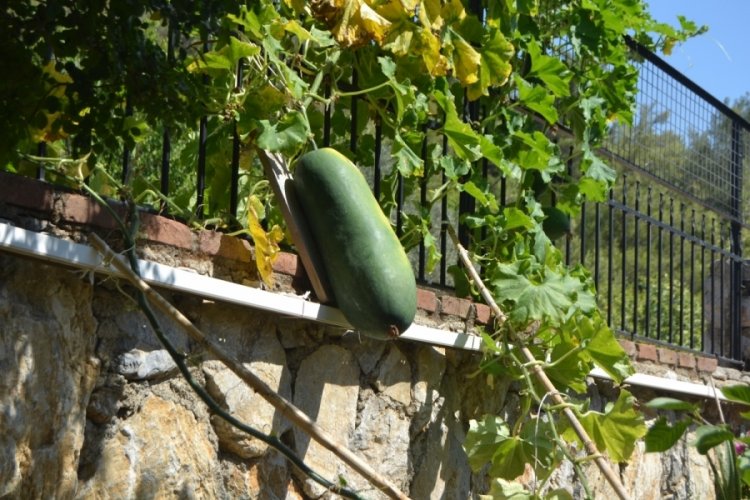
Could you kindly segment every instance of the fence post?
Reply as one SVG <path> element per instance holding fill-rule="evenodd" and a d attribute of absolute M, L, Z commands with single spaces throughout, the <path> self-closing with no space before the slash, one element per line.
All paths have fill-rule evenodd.
<path fill-rule="evenodd" d="M 742 270 L 743 266 L 741 234 L 742 228 L 742 209 L 741 204 L 742 194 L 742 159 L 741 128 L 738 119 L 732 119 L 731 134 L 731 153 L 732 207 L 733 220 L 731 222 L 731 251 L 732 255 L 731 288 L 731 308 L 732 312 L 731 331 L 732 338 L 731 353 L 733 359 L 741 360 L 743 355 L 742 350 L 741 297 Z"/>

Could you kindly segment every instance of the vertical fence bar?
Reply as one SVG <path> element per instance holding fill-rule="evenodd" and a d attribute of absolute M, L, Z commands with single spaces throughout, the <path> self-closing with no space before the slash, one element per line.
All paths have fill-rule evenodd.
<path fill-rule="evenodd" d="M 719 306 L 720 347 L 719 347 L 721 356 L 726 356 L 725 343 L 725 338 L 726 334 L 725 325 L 725 304 L 724 299 L 725 295 L 725 258 L 723 252 L 725 248 L 725 240 L 723 224 L 719 224 L 719 231 L 720 247 L 721 249 L 719 267 L 720 265 Z"/>
<path fill-rule="evenodd" d="M 640 181 L 636 179 L 635 192 L 635 212 L 633 224 L 634 226 L 634 260 L 633 283 L 633 335 L 638 335 L 639 331 L 638 324 L 639 317 L 638 313 L 639 283 L 639 263 L 640 245 L 639 230 L 640 208 Z"/>
<path fill-rule="evenodd" d="M 382 141 L 382 125 L 380 117 L 375 117 L 375 141 L 374 152 L 375 156 L 374 161 L 373 184 L 373 192 L 376 199 L 380 200 L 381 188 L 381 176 L 382 178 L 381 167 Z"/>
<path fill-rule="evenodd" d="M 609 203 L 608 224 L 609 228 L 608 255 L 608 281 L 607 304 L 607 322 L 611 329 L 613 326 L 613 289 L 614 285 L 613 274 L 613 260 L 614 238 L 614 188 L 609 189 Z"/>
<path fill-rule="evenodd" d="M 645 283 L 646 288 L 645 291 L 645 328 L 644 335 L 648 337 L 651 329 L 651 288 L 650 284 L 651 278 L 651 263 L 652 241 L 652 226 L 651 222 L 652 214 L 652 187 L 648 185 L 647 192 L 647 203 L 646 236 L 646 269 L 645 274 L 646 278 Z"/>
<path fill-rule="evenodd" d="M 627 214 L 625 210 L 622 210 L 621 219 L 621 239 L 620 243 L 621 261 L 621 301 L 620 305 L 621 321 L 621 330 L 626 331 L 626 295 L 627 273 L 626 246 L 627 236 L 626 232 L 627 222 L 626 218 Z M 627 207 L 627 175 L 623 174 L 622 199 L 623 206 Z"/>
<path fill-rule="evenodd" d="M 742 212 L 741 204 L 742 190 L 742 138 L 739 120 L 733 119 L 731 130 L 731 153 L 730 157 L 731 167 L 731 173 L 732 211 L 735 218 L 731 222 L 732 281 L 731 285 L 732 295 L 732 344 L 731 354 L 734 359 L 738 360 L 742 358 L 741 340 L 742 330 L 741 319 L 741 306 L 742 258 L 741 226 Z"/>
<path fill-rule="evenodd" d="M 199 129 L 198 158 L 196 188 L 197 193 L 196 202 L 196 215 L 200 220 L 205 216 L 204 208 L 204 202 L 206 179 L 206 157 L 207 135 L 207 116 L 202 116 L 199 122 Z M 206 32 L 203 42 L 203 52 L 207 53 L 209 49 L 208 35 Z M 207 75 L 204 75 L 203 80 L 204 85 L 208 84 L 209 80 Z"/>
<path fill-rule="evenodd" d="M 670 227 L 669 236 L 669 254 L 668 258 L 669 266 L 668 272 L 669 278 L 669 299 L 668 322 L 668 342 L 673 344 L 673 328 L 674 306 L 674 224 L 674 198 L 670 196 L 669 207 L 669 223 Z"/>
<path fill-rule="evenodd" d="M 129 181 L 131 172 L 131 150 L 127 144 L 127 140 L 124 139 L 125 143 L 123 148 L 122 161 L 122 172 L 121 181 L 123 185 L 127 185 Z M 125 116 L 127 117 L 132 116 L 133 112 L 129 97 L 126 97 L 126 101 Z"/>
<path fill-rule="evenodd" d="M 695 333 L 694 325 L 695 323 L 695 302 L 694 298 L 695 292 L 695 250 L 696 226 L 696 214 L 695 209 L 692 209 L 690 223 L 691 228 L 690 233 L 691 237 L 690 246 L 690 280 L 689 284 L 690 296 L 690 321 L 689 328 L 690 340 L 689 345 L 691 349 L 695 347 L 694 337 Z"/>
<path fill-rule="evenodd" d="M 601 203 L 597 202 L 595 205 L 594 249 L 594 282 L 597 293 L 600 293 L 600 269 L 601 247 L 601 218 L 600 213 Z"/>
<path fill-rule="evenodd" d="M 332 112 L 332 107 L 330 99 L 331 95 L 331 85 L 330 78 L 327 74 L 324 81 L 324 97 L 326 101 L 324 112 L 323 142 L 324 147 L 329 147 L 331 144 Z"/>
<path fill-rule="evenodd" d="M 440 215 L 441 213 L 440 240 L 440 248 L 441 256 L 439 274 L 439 282 L 441 286 L 446 286 L 447 270 L 447 230 L 449 222 L 448 215 L 448 201 L 447 196 L 443 196 L 441 200 Z M 443 134 L 442 139 L 442 154 L 446 155 L 448 151 L 447 136 Z M 446 174 L 444 169 L 442 169 L 441 181 L 441 185 L 446 184 Z M 501 192 L 504 185 L 501 182 Z"/>
<path fill-rule="evenodd" d="M 358 129 L 357 131 L 359 117 L 358 108 L 358 95 L 351 95 L 350 110 L 351 115 L 350 118 L 350 143 L 349 148 L 352 153 L 356 155 L 358 140 Z M 358 90 L 358 74 L 355 68 L 352 71 L 351 82 L 353 90 Z"/>
<path fill-rule="evenodd" d="M 684 345 L 684 327 L 685 309 L 684 298 L 685 278 L 684 274 L 685 268 L 684 257 L 685 235 L 685 204 L 680 202 L 680 229 L 681 233 L 680 238 L 680 260 L 679 271 L 680 289 L 679 304 L 679 330 L 678 334 L 680 346 Z"/>
<path fill-rule="evenodd" d="M 170 191 L 170 177 L 171 155 L 172 150 L 171 143 L 171 133 L 169 127 L 165 126 L 163 131 L 162 140 L 162 152 L 160 170 L 160 191 L 164 196 L 168 196 Z M 175 31 L 174 22 L 170 18 L 167 28 L 167 61 L 170 65 L 174 63 L 174 59 Z M 166 212 L 170 209 L 165 199 L 160 202 L 161 211 Z"/>
<path fill-rule="evenodd" d="M 421 156 L 424 166 L 424 175 L 420 180 L 420 211 L 427 209 L 427 180 L 429 176 L 428 161 L 427 162 L 428 141 L 426 131 L 424 129 L 425 135 L 422 141 Z M 418 271 L 417 275 L 418 279 L 423 281 L 425 280 L 426 264 L 426 248 L 424 242 L 424 237 L 420 237 L 418 252 Z"/>
<path fill-rule="evenodd" d="M 663 237 L 664 229 L 660 227 L 658 232 L 657 245 L 657 287 L 656 334 L 656 338 L 660 340 L 662 337 L 662 316 L 663 284 Z M 659 221 L 663 223 L 664 217 L 663 211 L 664 209 L 664 195 L 660 191 L 659 196 L 659 206 L 658 210 L 659 216 Z"/>
<path fill-rule="evenodd" d="M 236 219 L 237 215 L 239 200 L 239 180 L 241 141 L 239 135 L 237 121 L 233 122 L 232 145 L 231 176 L 230 179 L 230 215 Z M 241 90 L 243 86 L 244 68 L 244 64 L 241 58 L 237 64 L 236 87 L 237 91 Z"/>
<path fill-rule="evenodd" d="M 715 287 L 717 273 L 716 266 L 716 254 L 715 249 L 716 235 L 715 218 L 712 218 L 711 223 L 711 249 L 710 260 L 711 298 L 711 319 L 710 323 L 711 353 L 716 353 L 716 306 L 715 302 L 716 285 Z"/>
<path fill-rule="evenodd" d="M 700 331 L 701 337 L 701 349 L 703 352 L 707 352 L 706 339 L 706 310 L 708 306 L 706 299 L 705 253 L 706 247 L 706 215 L 704 212 L 701 216 L 701 239 L 700 253 L 701 275 L 701 280 L 700 284 L 702 292 L 701 317 L 700 323 L 701 325 Z"/>

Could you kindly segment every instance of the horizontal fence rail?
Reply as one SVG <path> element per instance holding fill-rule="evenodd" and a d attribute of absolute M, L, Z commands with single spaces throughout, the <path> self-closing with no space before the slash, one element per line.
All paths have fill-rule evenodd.
<path fill-rule="evenodd" d="M 592 271 L 599 302 L 611 327 L 623 335 L 715 355 L 726 362 L 737 364 L 743 362 L 740 310 L 744 287 L 742 247 L 747 202 L 742 198 L 748 178 L 744 173 L 750 154 L 750 125 L 737 114 L 641 46 L 629 40 L 641 71 L 633 126 L 612 125 L 609 138 L 600 154 L 620 174 L 605 203 L 585 203 L 570 235 L 558 241 L 568 264 L 583 264 Z M 459 223 L 461 215 L 474 211 L 473 199 L 465 194 L 457 199 L 445 198 L 428 207 L 428 190 L 446 182 L 445 176 L 425 175 L 415 190 L 409 190 L 400 174 L 394 171 L 391 145 L 378 118 L 369 119 L 366 138 L 358 128 L 361 98 L 352 92 L 348 130 L 334 129 L 335 103 L 320 104 L 324 130 L 318 144 L 344 150 L 359 161 L 376 197 L 384 203 L 399 236 L 404 236 L 411 215 L 428 209 L 432 222 L 430 231 L 442 256 L 435 268 L 429 271 L 427 251 L 422 241 L 409 252 L 419 281 L 432 286 L 452 287 L 451 266 L 457 262 L 456 249 L 445 232 L 449 224 L 459 228 L 460 241 L 470 246 L 469 234 Z M 193 212 L 200 219 L 206 214 L 206 188 L 214 180 L 207 177 L 207 154 L 213 132 L 207 116 L 196 125 L 195 172 L 193 192 L 181 195 L 194 201 Z M 228 138 L 231 142 L 231 162 L 228 173 L 230 196 L 226 212 L 237 221 L 242 181 L 242 142 L 235 122 Z M 174 166 L 179 160 L 171 130 L 162 130 L 158 188 L 165 197 L 173 194 Z M 497 194 L 499 204 L 505 204 L 509 180 L 485 160 L 478 166 Z M 429 148 L 438 148 L 440 155 L 451 155 L 446 137 L 427 129 L 420 154 L 427 166 Z M 169 61 L 174 61 L 180 31 L 168 26 L 167 47 Z M 124 147 L 121 158 L 121 179 L 128 180 L 132 167 L 132 151 Z M 466 102 L 463 119 L 475 121 L 483 114 L 478 104 Z M 236 88 L 241 89 L 244 69 L 240 61 L 237 71 Z M 357 73 L 353 70 L 349 84 L 353 90 L 358 89 Z M 331 97 L 330 81 L 323 81 L 324 98 Z M 37 154 L 44 156 L 45 144 L 39 144 Z M 208 50 L 208 37 L 204 34 L 203 51 Z M 170 208 L 162 202 L 162 213 Z M 371 140 L 365 153 L 363 143 Z"/>

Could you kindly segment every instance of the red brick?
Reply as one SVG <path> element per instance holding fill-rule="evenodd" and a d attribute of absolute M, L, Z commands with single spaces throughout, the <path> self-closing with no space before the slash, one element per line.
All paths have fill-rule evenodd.
<path fill-rule="evenodd" d="M 696 358 L 693 354 L 685 352 L 679 352 L 678 355 L 678 366 L 681 368 L 687 368 L 691 369 L 695 368 L 696 364 Z"/>
<path fill-rule="evenodd" d="M 438 307 L 438 302 L 437 297 L 435 293 L 429 290 L 417 289 L 417 307 L 430 313 L 436 312 Z"/>
<path fill-rule="evenodd" d="M 475 303 L 476 313 L 476 319 L 478 323 L 485 324 L 489 324 L 491 317 L 491 311 L 490 307 L 485 304 Z"/>
<path fill-rule="evenodd" d="M 677 363 L 677 353 L 672 350 L 664 348 L 658 348 L 657 351 L 659 363 L 669 365 L 673 365 Z"/>
<path fill-rule="evenodd" d="M 697 369 L 702 372 L 706 372 L 711 373 L 717 369 L 718 365 L 718 360 L 715 358 L 703 356 L 696 356 L 697 365 Z"/>
<path fill-rule="evenodd" d="M 181 223 L 165 217 L 145 213 L 141 215 L 141 224 L 140 237 L 150 241 L 186 249 L 193 250 L 193 234 L 187 226 Z"/>
<path fill-rule="evenodd" d="M 109 212 L 97 202 L 87 197 L 81 195 L 65 193 L 60 196 L 62 204 L 59 215 L 64 221 L 84 225 L 91 225 L 107 229 L 112 229 L 117 227 L 115 220 Z M 115 210 L 122 218 L 125 214 L 125 210 L 121 204 L 112 204 Z"/>
<path fill-rule="evenodd" d="M 655 362 L 658 360 L 657 355 L 657 350 L 655 346 L 651 344 L 638 344 L 638 354 L 637 359 L 641 361 L 650 361 Z"/>
<path fill-rule="evenodd" d="M 636 344 L 632 341 L 624 339 L 620 339 L 619 342 L 621 346 L 627 355 L 632 358 L 636 356 L 637 350 Z"/>
<path fill-rule="evenodd" d="M 466 299 L 459 298 L 452 296 L 446 295 L 441 297 L 442 307 L 441 312 L 448 315 L 457 316 L 464 318 L 468 317 L 472 302 Z"/>
<path fill-rule="evenodd" d="M 39 181 L 18 175 L 2 172 L 0 172 L 0 200 L 7 204 L 32 209 L 35 211 L 48 212 L 52 211 L 54 199 L 53 189 L 48 185 Z"/>
<path fill-rule="evenodd" d="M 286 252 L 280 252 L 273 264 L 273 270 L 278 273 L 292 276 L 296 276 L 298 272 L 302 272 L 303 270 L 301 264 L 300 266 L 298 255 Z"/>
<path fill-rule="evenodd" d="M 212 255 L 216 255 L 219 253 L 221 245 L 221 238 L 222 234 L 215 231 L 203 230 L 198 232 L 197 236 L 199 251 L 205 254 Z"/>

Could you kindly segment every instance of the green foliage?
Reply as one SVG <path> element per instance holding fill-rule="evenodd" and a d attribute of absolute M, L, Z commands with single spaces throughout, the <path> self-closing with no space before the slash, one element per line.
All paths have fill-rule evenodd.
<path fill-rule="evenodd" d="M 598 313 L 591 276 L 583 267 L 567 267 L 551 240 L 568 230 L 565 221 L 587 200 L 604 200 L 615 173 L 596 152 L 615 121 L 628 124 L 632 117 L 637 74 L 623 37 L 627 33 L 652 50 L 666 50 L 701 30 L 685 21 L 679 31 L 651 19 L 642 0 L 557 0 L 489 1 L 480 12 L 472 12 L 463 0 L 372 1 L 368 0 L 215 2 L 136 0 L 125 4 L 67 0 L 8 6 L 0 34 L 5 52 L 0 68 L 28 83 L 3 90 L 0 168 L 28 172 L 39 141 L 46 140 L 48 154 L 79 183 L 86 179 L 105 192 L 116 190 L 123 148 L 131 152 L 133 174 L 126 193 L 152 204 L 165 201 L 182 215 L 195 212 L 196 123 L 207 119 L 205 208 L 208 218 L 228 224 L 228 173 L 234 132 L 241 140 L 240 212 L 250 211 L 250 217 L 237 217 L 259 241 L 265 238 L 259 218 L 270 228 L 277 219 L 254 152 L 259 148 L 283 153 L 290 164 L 301 154 L 326 142 L 367 170 L 374 163 L 376 134 L 383 134 L 381 205 L 392 220 L 401 214 L 404 245 L 424 244 L 433 266 L 440 258 L 431 212 L 444 199 L 452 206 L 468 198 L 476 208 L 459 222 L 469 230 L 470 250 L 510 321 L 485 336 L 485 371 L 527 382 L 524 407 L 539 410 L 511 427 L 492 415 L 473 425 L 466 446 L 473 467 L 489 461 L 492 475 L 512 480 L 529 463 L 542 477 L 558 462 L 572 438 L 556 431 L 560 416 L 530 379 L 530 368 L 519 355 L 521 347 L 530 349 L 562 392 L 583 393 L 587 371 L 597 364 L 619 381 L 630 373 L 629 360 Z M 615 404 L 604 412 L 585 411 L 573 394 L 571 403 L 600 448 L 617 461 L 626 460 L 643 428 L 629 394 L 623 390 Z M 168 130 L 173 144 L 170 196 L 165 200 L 158 192 L 159 137 Z M 572 153 L 564 153 L 554 133 L 558 123 L 573 131 Z M 397 185 L 406 198 L 405 213 L 394 214 Z M 474 293 L 461 269 L 454 268 L 455 283 Z M 426 205 L 414 201 L 425 184 L 429 189 Z M 498 191 L 500 178 L 508 184 L 507 200 Z M 574 175 L 566 174 L 568 161 L 579 165 Z M 496 481 L 492 492 L 508 491 Z M 547 201 L 555 195 L 554 217 Z"/>
<path fill-rule="evenodd" d="M 691 443 L 701 455 L 705 455 L 713 474 L 715 491 L 717 498 L 724 499 L 746 498 L 750 493 L 750 438 L 746 435 L 736 435 L 726 423 L 712 424 L 705 421 L 701 414 L 702 408 L 695 404 L 688 403 L 677 399 L 661 397 L 651 400 L 645 405 L 655 410 L 676 412 L 677 418 L 671 424 L 664 415 L 659 416 L 653 425 L 649 428 L 645 438 L 646 452 L 661 452 L 672 448 L 684 435 L 689 428 L 694 427 L 695 438 Z M 750 406 L 750 389 L 745 383 L 722 387 L 721 392 L 728 400 Z M 740 413 L 746 419 L 750 418 L 750 412 Z"/>

